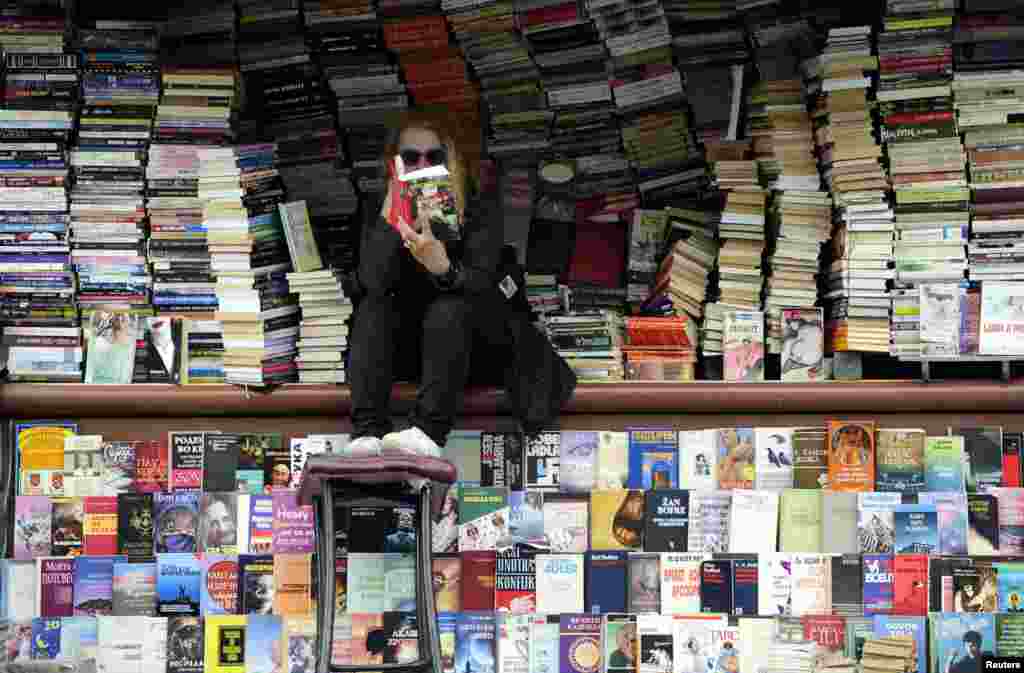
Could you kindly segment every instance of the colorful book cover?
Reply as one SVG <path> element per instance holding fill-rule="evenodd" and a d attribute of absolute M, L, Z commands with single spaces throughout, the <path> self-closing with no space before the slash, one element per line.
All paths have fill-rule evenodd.
<path fill-rule="evenodd" d="M 717 470 L 718 488 L 723 490 L 742 489 L 754 489 L 755 471 L 754 428 L 745 428 L 726 428 L 717 430 Z"/>
<path fill-rule="evenodd" d="M 435 554 L 432 559 L 432 569 L 433 589 L 437 612 L 461 612 L 461 559 L 458 555 L 452 554 L 439 555 Z M 347 595 L 347 578 L 345 583 Z"/>
<path fill-rule="evenodd" d="M 689 533 L 689 491 L 674 489 L 646 491 L 643 508 L 644 524 L 644 550 L 651 552 L 686 552 Z"/>
<path fill-rule="evenodd" d="M 496 626 L 493 612 L 461 612 L 456 618 L 456 639 L 455 668 L 456 672 L 467 671 L 479 671 L 483 673 L 494 673 L 496 669 Z"/>
<path fill-rule="evenodd" d="M 315 531 L 314 515 L 312 506 L 298 504 L 297 493 L 291 490 L 275 490 L 273 494 L 273 508 L 274 512 L 273 527 L 273 554 L 287 553 L 302 554 L 312 553 L 314 549 Z"/>
<path fill-rule="evenodd" d="M 350 554 L 348 560 L 348 599 L 350 612 L 369 613 L 393 611 L 411 611 L 415 609 L 415 559 L 413 555 L 403 554 Z M 488 577 L 491 593 L 490 609 L 493 610 L 494 562 L 494 552 L 469 552 L 463 556 L 462 579 L 463 589 L 462 602 L 463 610 L 467 609 L 466 587 L 471 581 L 472 569 L 467 562 L 469 554 L 490 554 L 491 560 Z"/>
<path fill-rule="evenodd" d="M 938 670 L 937 666 L 942 665 L 942 670 L 951 673 L 971 673 L 982 670 L 981 665 L 982 657 L 992 655 L 996 650 L 995 625 L 994 615 L 983 613 L 944 613 L 934 613 L 930 618 L 930 655 L 933 665 L 928 670 Z"/>
<path fill-rule="evenodd" d="M 508 503 L 508 489 L 504 487 L 467 487 L 460 488 L 459 497 L 460 504 L 459 517 L 459 551 L 492 550 L 497 548 L 499 541 L 507 539 L 509 534 L 510 509 Z M 404 551 L 412 552 L 415 548 Z"/>
<path fill-rule="evenodd" d="M 481 454 L 481 486 L 490 486 L 505 487 L 518 492 L 524 488 L 523 481 L 523 436 L 517 432 L 481 432 L 480 440 Z"/>
<path fill-rule="evenodd" d="M 894 587 L 893 556 L 889 554 L 863 554 L 863 561 L 864 568 L 863 579 L 864 614 L 869 615 L 893 613 Z"/>
<path fill-rule="evenodd" d="M 600 430 L 596 466 L 596 480 L 595 487 L 599 489 L 623 489 L 628 486 L 629 476 L 629 445 L 627 432 Z"/>
<path fill-rule="evenodd" d="M 827 436 L 823 428 L 795 428 L 792 435 L 794 474 L 794 488 L 801 489 L 822 489 L 827 486 L 828 478 L 828 465 Z"/>
<path fill-rule="evenodd" d="M 916 663 L 916 667 L 907 673 L 927 673 L 928 656 L 926 644 L 927 636 L 926 616 L 909 616 L 877 615 L 873 617 L 874 623 L 874 635 L 879 638 L 894 637 L 912 637 L 914 644 L 913 659 Z"/>
<path fill-rule="evenodd" d="M 764 380 L 764 363 L 765 359 L 764 340 L 764 314 L 758 311 L 725 311 L 723 323 L 723 354 L 724 380 L 734 382 L 755 382 Z"/>
<path fill-rule="evenodd" d="M 335 557 L 334 588 L 335 592 L 334 603 L 334 610 L 336 615 L 347 611 L 348 582 L 348 561 L 347 556 L 342 558 Z M 319 590 L 319 585 L 315 577 L 313 579 L 313 588 Z M 437 587 L 437 576 L 435 572 L 432 578 L 435 587 Z M 445 583 L 451 581 L 447 575 L 442 577 Z M 314 602 L 318 594 L 314 593 Z"/>
<path fill-rule="evenodd" d="M 13 559 L 28 560 L 50 555 L 52 551 L 52 505 L 50 497 L 41 495 L 18 495 L 15 500 L 14 545 Z"/>
<path fill-rule="evenodd" d="M 788 616 L 792 614 L 792 593 L 793 589 L 792 570 L 792 554 L 786 553 L 759 554 L 758 573 L 758 582 L 762 588 L 758 593 L 758 614 L 765 616 Z"/>
<path fill-rule="evenodd" d="M 536 600 L 536 555 L 544 550 L 544 548 L 524 543 L 515 543 L 497 552 L 496 557 L 494 603 L 494 610 L 515 613 L 529 613 L 534 611 Z"/>
<path fill-rule="evenodd" d="M 694 614 L 683 616 L 676 616 L 673 621 L 673 643 L 674 647 L 673 668 L 679 673 L 705 673 L 715 670 L 718 663 L 717 654 L 720 648 L 715 646 L 716 636 L 720 637 L 724 630 L 728 628 L 728 617 L 724 615 L 702 614 Z M 730 661 L 736 660 L 725 660 L 722 665 Z"/>
<path fill-rule="evenodd" d="M 531 621 L 530 650 L 530 673 L 559 673 L 560 665 L 559 639 L 560 619 L 558 614 L 536 614 Z"/>
<path fill-rule="evenodd" d="M 985 492 L 990 487 L 998 487 L 1002 485 L 1002 427 L 973 427 L 971 428 L 950 428 L 948 435 L 953 436 L 961 436 L 964 440 L 964 449 L 967 459 L 967 469 L 965 475 L 965 483 L 967 492 Z"/>
<path fill-rule="evenodd" d="M 511 491 L 509 495 L 509 532 L 510 540 L 516 542 L 537 543 L 545 540 L 544 530 L 543 507 L 544 493 L 537 491 Z"/>
<path fill-rule="evenodd" d="M 104 442 L 101 447 L 103 487 L 103 495 L 115 496 L 121 493 L 127 493 L 134 492 L 137 470 L 136 446 L 134 442 Z"/>
<path fill-rule="evenodd" d="M 536 611 L 542 613 L 583 612 L 584 602 L 584 569 L 583 554 L 538 554 L 535 558 L 537 576 L 536 580 L 537 600 Z"/>
<path fill-rule="evenodd" d="M 575 496 L 563 494 L 547 494 L 543 506 L 544 528 L 550 550 L 555 553 L 584 553 L 588 547 L 589 513 L 589 501 L 585 496 Z"/>
<path fill-rule="evenodd" d="M 118 546 L 117 535 L 118 513 L 116 496 L 88 496 L 83 498 L 84 514 L 84 535 L 82 553 L 87 556 L 95 556 L 116 555 Z"/>
<path fill-rule="evenodd" d="M 204 554 L 202 562 L 201 609 L 203 615 L 230 614 L 238 614 L 239 582 L 239 570 L 237 557 L 228 555 Z"/>
<path fill-rule="evenodd" d="M 995 615 L 995 631 L 997 640 L 996 655 L 1003 657 L 1024 657 L 1024 640 L 1018 635 L 1024 627 L 1024 614 L 1016 613 L 1001 613 Z"/>
<path fill-rule="evenodd" d="M 187 431 L 170 431 L 168 435 L 169 458 L 168 462 L 169 476 L 169 491 L 201 489 L 203 484 L 203 459 L 205 447 L 205 432 Z"/>
<path fill-rule="evenodd" d="M 679 488 L 690 490 L 714 490 L 717 486 L 716 466 L 718 453 L 717 444 L 717 430 L 706 429 L 695 431 L 678 431 L 678 443 L 680 470 L 680 481 Z"/>
<path fill-rule="evenodd" d="M 712 627 L 712 645 L 710 653 L 707 659 L 707 673 L 728 673 L 739 670 L 739 663 L 743 646 L 738 626 L 722 624 L 719 628 Z"/>
<path fill-rule="evenodd" d="M 637 631 L 636 626 L 636 615 L 630 614 L 606 614 L 604 624 L 604 647 L 603 658 L 605 669 L 608 673 L 635 673 L 637 667 L 636 660 Z"/>
<path fill-rule="evenodd" d="M 273 533 L 274 513 L 272 496 L 266 495 L 256 495 L 250 497 L 249 532 L 249 545 L 248 552 L 254 554 L 268 554 L 273 552 Z"/>
<path fill-rule="evenodd" d="M 901 495 L 897 493 L 858 493 L 858 518 L 857 527 L 861 553 L 895 553 L 895 510 L 901 501 Z"/>
<path fill-rule="evenodd" d="M 745 616 L 758 615 L 758 561 L 754 559 L 736 559 L 732 561 L 733 567 L 733 606 L 731 612 L 736 615 Z"/>
<path fill-rule="evenodd" d="M 274 582 L 275 586 L 274 603 L 274 613 L 283 616 L 298 616 L 311 614 L 313 610 L 312 587 L 312 554 L 287 553 L 289 554 L 274 554 Z M 389 591 L 390 587 L 386 587 L 384 591 Z"/>
<path fill-rule="evenodd" d="M 596 478 L 596 461 L 599 443 L 599 431 L 562 431 L 561 436 L 559 473 L 560 477 L 560 491 L 564 493 L 577 494 L 586 494 L 593 490 Z"/>
<path fill-rule="evenodd" d="M 74 497 L 52 498 L 52 513 L 51 544 L 52 554 L 56 556 L 76 556 L 81 554 L 84 535 L 84 509 L 82 498 Z"/>
<path fill-rule="evenodd" d="M 75 559 L 74 568 L 75 577 L 74 582 L 74 606 L 73 615 L 78 616 L 113 615 L 113 597 L 114 557 L 98 557 L 80 556 Z"/>
<path fill-rule="evenodd" d="M 995 496 L 988 494 L 967 494 L 968 504 L 967 510 L 968 524 L 967 546 L 969 555 L 993 555 L 999 552 L 1000 544 L 999 508 Z"/>
<path fill-rule="evenodd" d="M 291 480 L 288 488 L 296 489 L 300 486 L 306 462 L 311 455 L 316 455 L 324 453 L 326 447 L 321 443 L 308 441 L 304 438 L 296 438 L 292 437 L 290 441 L 290 468 Z M 241 468 L 241 460 L 238 467 Z"/>
<path fill-rule="evenodd" d="M 968 518 L 968 502 L 966 493 L 960 492 L 922 492 L 917 495 L 918 503 L 936 506 L 939 532 L 939 548 L 938 553 L 951 556 L 967 554 Z"/>
<path fill-rule="evenodd" d="M 135 478 L 132 489 L 135 492 L 148 492 L 152 493 L 163 492 L 170 490 L 168 485 L 169 471 L 167 448 L 158 441 L 140 441 L 135 443 Z"/>
<path fill-rule="evenodd" d="M 930 436 L 926 438 L 925 453 L 925 487 L 926 491 L 943 492 L 950 491 L 954 492 L 963 491 L 965 483 L 964 466 L 964 441 L 962 437 L 954 436 Z"/>
<path fill-rule="evenodd" d="M 238 515 L 238 493 L 203 493 L 199 498 L 198 543 L 199 551 L 217 554 L 237 554 L 239 550 L 237 529 Z"/>
<path fill-rule="evenodd" d="M 172 553 L 192 553 L 198 551 L 197 541 L 199 514 L 199 493 L 195 491 L 153 494 L 154 525 L 153 550 L 155 554 Z"/>
<path fill-rule="evenodd" d="M 882 428 L 878 430 L 877 447 L 877 467 L 876 490 L 882 492 L 915 493 L 923 491 L 925 487 L 925 463 L 924 459 L 926 435 L 923 429 L 888 429 Z"/>
<path fill-rule="evenodd" d="M 240 555 L 238 563 L 239 567 L 239 578 L 238 582 L 239 596 L 238 600 L 239 614 L 271 614 L 273 610 L 273 604 L 275 588 L 274 575 L 274 563 L 272 555 Z"/>
<path fill-rule="evenodd" d="M 629 455 L 629 488 L 643 490 L 678 488 L 678 441 L 676 431 L 669 429 L 655 429 L 628 429 Z"/>
<path fill-rule="evenodd" d="M 584 614 L 571 614 L 561 613 L 560 618 L 560 634 L 559 638 L 560 662 L 560 673 L 597 673 L 601 670 L 602 658 L 601 635 L 602 619 L 600 615 Z"/>
<path fill-rule="evenodd" d="M 858 664 L 862 661 L 863 647 L 866 640 L 874 638 L 874 628 L 873 621 L 874 617 L 868 617 L 861 616 L 857 617 L 848 617 L 846 623 L 846 642 L 843 649 L 843 654 Z"/>
<path fill-rule="evenodd" d="M 628 552 L 622 550 L 600 551 L 591 550 L 585 554 L 585 576 L 586 580 L 585 603 L 586 612 L 597 614 L 616 612 L 625 612 L 627 607 L 627 590 Z"/>
<path fill-rule="evenodd" d="M 42 490 L 48 488 L 43 482 L 42 476 L 54 471 L 62 472 L 64 468 L 64 451 L 65 441 L 68 437 L 78 434 L 78 423 L 64 420 L 35 420 L 33 421 L 19 421 L 14 424 L 15 445 L 17 450 L 18 472 L 21 477 L 19 495 L 42 495 L 51 493 Z"/>
<path fill-rule="evenodd" d="M 921 553 L 901 553 L 895 555 L 893 561 L 894 588 L 892 614 L 901 615 L 926 615 L 928 610 L 928 588 L 929 558 L 927 554 Z"/>
<path fill-rule="evenodd" d="M 700 566 L 700 611 L 706 613 L 731 614 L 733 606 L 733 570 L 731 561 L 703 561 Z"/>
<path fill-rule="evenodd" d="M 773 427 L 755 428 L 755 489 L 760 490 L 780 491 L 793 488 L 794 478 L 792 436 L 794 428 Z"/>
<path fill-rule="evenodd" d="M 31 658 L 35 660 L 55 660 L 61 655 L 61 619 L 57 618 L 40 617 L 32 620 L 32 639 Z"/>
<path fill-rule="evenodd" d="M 525 489 L 530 490 L 536 489 L 547 492 L 554 491 L 559 491 L 559 474 L 561 433 L 557 431 L 544 431 L 526 436 Z"/>
<path fill-rule="evenodd" d="M 498 614 L 497 619 L 497 651 L 500 658 L 496 669 L 504 673 L 529 673 L 529 654 L 532 614 Z"/>
<path fill-rule="evenodd" d="M 280 434 L 248 433 L 242 433 L 236 475 L 236 480 L 239 494 L 255 495 L 264 493 L 264 477 L 265 451 L 272 446 L 282 446 L 282 438 Z"/>
<path fill-rule="evenodd" d="M 835 651 L 841 650 L 845 642 L 845 618 L 831 615 L 804 615 L 801 619 L 804 629 L 804 637 L 808 640 L 813 641 L 826 650 Z"/>
<path fill-rule="evenodd" d="M 246 673 L 273 673 L 280 671 L 283 660 L 281 649 L 282 639 L 282 622 L 280 617 L 275 615 L 251 615 L 246 618 L 244 657 Z"/>
<path fill-rule="evenodd" d="M 998 514 L 998 529 L 999 553 L 1003 555 L 1024 555 L 1024 490 L 998 487 L 988 489 L 988 493 L 995 496 Z"/>
<path fill-rule="evenodd" d="M 672 657 L 674 652 L 673 635 L 673 622 L 672 617 L 658 614 L 641 614 L 636 617 L 639 656 L 637 669 L 639 673 L 656 673 L 673 669 Z"/>
<path fill-rule="evenodd" d="M 828 426 L 829 447 L 828 452 L 828 472 L 829 488 L 834 491 L 851 492 L 870 492 L 874 490 L 875 467 L 875 423 L 871 421 L 829 421 Z"/>
<path fill-rule="evenodd" d="M 660 613 L 668 615 L 701 613 L 701 563 L 710 560 L 710 556 L 702 553 L 661 553 L 659 561 L 661 583 L 660 592 Z"/>
<path fill-rule="evenodd" d="M 644 505 L 644 492 L 639 490 L 594 490 L 590 492 L 590 550 L 640 550 L 643 541 Z"/>
<path fill-rule="evenodd" d="M 204 629 L 205 633 L 204 666 L 209 673 L 245 673 L 247 616 L 215 615 L 205 619 Z"/>
<path fill-rule="evenodd" d="M 797 382 L 816 381 L 825 379 L 824 360 L 824 341 L 823 312 L 821 308 L 782 308 L 782 337 L 781 380 L 785 382 Z"/>
<path fill-rule="evenodd" d="M 937 553 L 939 546 L 938 514 L 934 505 L 919 504 L 915 505 L 897 505 L 894 510 L 895 554 L 932 554 Z"/>
<path fill-rule="evenodd" d="M 378 642 L 383 634 L 383 613 L 368 614 L 358 613 L 349 613 L 351 624 L 351 664 L 356 665 L 371 665 L 383 663 L 383 653 L 381 648 L 375 647 L 371 650 L 368 645 Z"/>
<path fill-rule="evenodd" d="M 236 477 L 241 445 L 241 435 L 237 433 L 206 433 L 203 460 L 203 478 L 202 491 L 207 492 L 237 492 L 237 482 Z"/>
<path fill-rule="evenodd" d="M 198 617 L 184 616 L 182 617 L 170 617 L 167 621 L 167 673 L 204 673 L 204 620 Z"/>
<path fill-rule="evenodd" d="M 439 662 L 442 673 L 455 673 L 456 631 L 457 613 L 438 612 L 437 616 L 439 647 Z M 531 622 L 534 615 L 529 615 Z M 335 644 L 338 639 L 336 635 Z"/>
<path fill-rule="evenodd" d="M 1002 487 L 1020 487 L 1022 483 L 1021 464 L 1021 446 L 1024 441 L 1024 437 L 1021 432 L 1013 432 L 1003 431 L 1002 460 Z"/>
<path fill-rule="evenodd" d="M 383 631 L 386 639 L 383 660 L 383 664 L 396 664 L 417 661 L 419 657 L 417 616 L 415 612 L 386 612 L 383 616 Z"/>
<path fill-rule="evenodd" d="M 264 494 L 269 495 L 276 489 L 286 489 L 290 487 L 291 481 L 291 460 L 290 447 L 284 447 L 283 442 L 279 445 L 275 443 L 264 447 Z"/>
<path fill-rule="evenodd" d="M 1024 564 L 1018 563 L 995 563 L 998 595 L 998 612 L 1024 613 Z"/>
<path fill-rule="evenodd" d="M 133 557 L 153 557 L 155 540 L 154 531 L 154 494 L 147 493 L 137 494 L 126 493 L 118 495 L 118 554 Z"/>
<path fill-rule="evenodd" d="M 115 560 L 113 567 L 112 590 L 112 614 L 116 616 L 156 616 L 157 586 L 156 562 L 135 562 Z"/>
<path fill-rule="evenodd" d="M 38 616 L 47 618 L 72 616 L 74 609 L 73 593 L 74 589 L 74 570 L 75 558 L 51 558 L 36 559 L 39 581 L 37 611 Z"/>
<path fill-rule="evenodd" d="M 654 612 L 658 614 L 661 610 L 661 603 L 660 590 L 661 585 L 660 568 L 660 555 L 651 553 L 631 552 L 628 559 L 628 612 L 636 614 Z"/>
<path fill-rule="evenodd" d="M 165 553 L 157 556 L 157 616 L 200 616 L 201 603 L 202 568 L 200 559 L 196 554 L 186 553 Z"/>

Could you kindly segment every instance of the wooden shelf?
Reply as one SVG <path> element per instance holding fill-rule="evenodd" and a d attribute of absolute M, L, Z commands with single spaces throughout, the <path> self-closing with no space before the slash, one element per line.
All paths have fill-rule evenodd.
<path fill-rule="evenodd" d="M 994 382 L 962 382 L 868 381 L 807 384 L 645 383 L 581 384 L 564 410 L 564 414 L 783 414 L 806 413 L 839 414 L 945 413 L 1024 413 L 1024 386 Z M 0 415 L 17 418 L 113 418 L 146 417 L 158 418 L 288 416 L 348 416 L 351 400 L 348 386 L 314 385 L 287 385 L 268 391 L 225 385 L 174 386 L 161 384 L 143 384 L 102 386 L 78 384 L 9 384 L 0 386 Z M 476 387 L 466 392 L 465 415 L 484 416 L 500 415 L 506 411 L 501 390 Z M 401 384 L 394 391 L 395 412 L 407 410 L 415 398 L 415 387 Z"/>

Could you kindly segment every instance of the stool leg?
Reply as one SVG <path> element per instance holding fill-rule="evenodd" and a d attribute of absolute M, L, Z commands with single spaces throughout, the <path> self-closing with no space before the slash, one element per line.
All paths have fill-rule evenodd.
<path fill-rule="evenodd" d="M 431 483 L 427 482 L 419 489 L 421 524 L 417 536 L 417 594 L 418 602 L 420 659 L 429 663 L 431 673 L 441 673 L 439 635 L 436 613 L 436 603 L 433 592 L 432 549 L 432 512 Z M 425 653 L 423 647 L 430 648 Z"/>

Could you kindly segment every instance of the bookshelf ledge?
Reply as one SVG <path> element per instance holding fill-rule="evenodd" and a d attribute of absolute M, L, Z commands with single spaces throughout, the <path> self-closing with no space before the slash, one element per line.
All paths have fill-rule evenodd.
<path fill-rule="evenodd" d="M 1024 412 L 1024 386 L 992 382 L 863 381 L 804 384 L 763 383 L 731 384 L 718 382 L 581 384 L 563 411 L 567 414 L 699 413 L 703 414 L 804 413 L 854 414 L 877 413 Z M 159 384 L 101 385 L 67 384 L 9 384 L 0 386 L 0 415 L 17 418 L 76 417 L 186 417 L 303 415 L 308 416 L 348 416 L 351 395 L 348 386 L 314 385 L 286 385 L 269 391 L 250 387 L 248 397 L 241 387 L 229 385 L 176 386 Z M 489 416 L 504 413 L 503 394 L 496 388 L 474 388 L 466 391 L 465 415 Z M 401 384 L 394 391 L 396 412 L 405 411 L 415 398 L 415 387 Z"/>

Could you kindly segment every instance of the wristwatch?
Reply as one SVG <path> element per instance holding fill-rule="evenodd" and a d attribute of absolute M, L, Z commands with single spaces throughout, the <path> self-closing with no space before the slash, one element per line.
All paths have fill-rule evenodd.
<path fill-rule="evenodd" d="M 435 282 L 440 290 L 447 291 L 453 289 L 456 283 L 462 266 L 457 262 L 453 261 L 449 263 L 449 268 L 445 273 L 433 276 Z"/>

